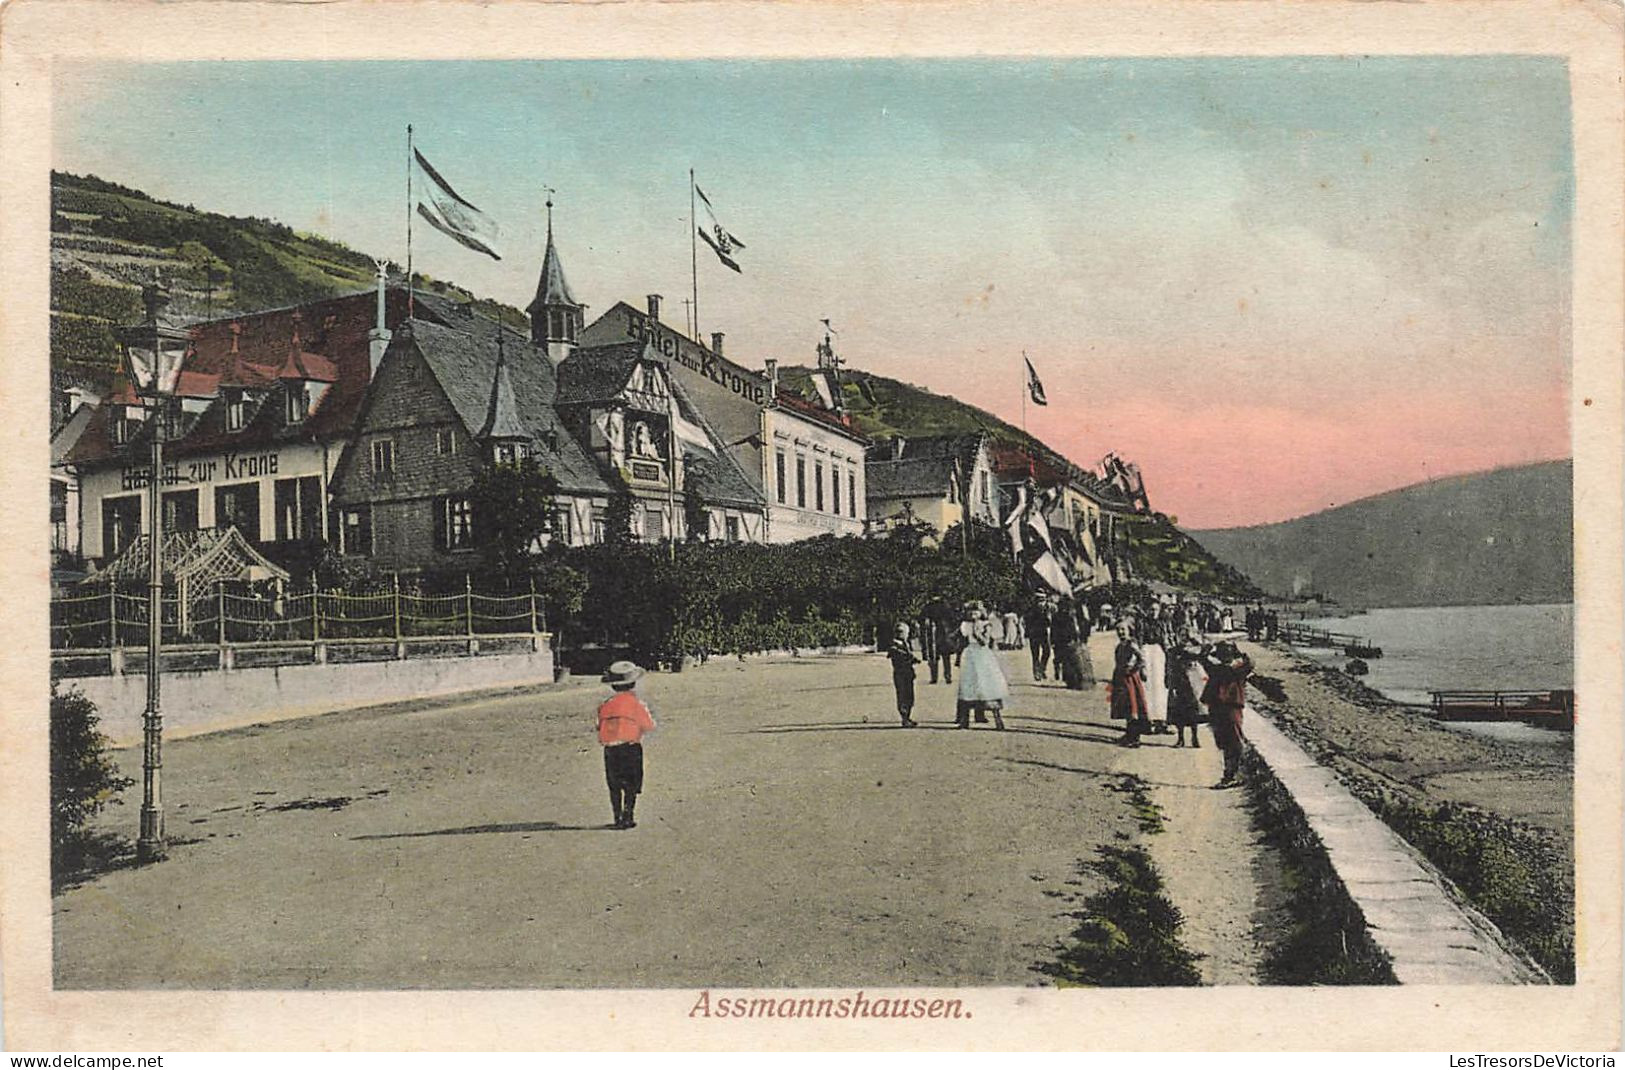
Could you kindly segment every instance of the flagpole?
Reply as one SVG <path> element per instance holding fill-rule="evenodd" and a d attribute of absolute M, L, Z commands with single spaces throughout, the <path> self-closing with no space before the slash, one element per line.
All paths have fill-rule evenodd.
<path fill-rule="evenodd" d="M 690 171 L 691 199 L 691 224 L 690 228 L 691 252 L 692 308 L 693 320 L 693 337 L 697 342 L 700 338 L 700 331 L 698 315 L 697 278 L 697 210 L 695 198 L 695 180 L 694 171 L 691 166 Z"/>
<path fill-rule="evenodd" d="M 1027 358 L 1024 348 L 1021 353 L 1023 358 L 1022 377 L 1022 427 L 1024 438 L 1028 438 L 1026 418 L 1027 398 L 1030 391 L 1030 385 L 1028 381 Z M 1030 439 L 1025 445 L 1027 454 L 1029 458 L 1029 479 L 1036 479 L 1035 462 L 1033 455 Z"/>
<path fill-rule="evenodd" d="M 408 123 L 407 130 L 407 150 L 406 169 L 407 189 L 406 212 L 406 270 L 408 286 L 408 322 L 413 318 L 414 308 L 414 299 L 412 247 L 412 227 L 413 205 L 412 199 L 413 127 Z"/>

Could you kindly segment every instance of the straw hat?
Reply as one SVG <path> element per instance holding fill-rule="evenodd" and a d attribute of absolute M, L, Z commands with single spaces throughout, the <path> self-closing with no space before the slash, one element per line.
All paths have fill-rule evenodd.
<path fill-rule="evenodd" d="M 628 685 L 633 683 L 644 674 L 644 670 L 634 662 L 627 660 L 621 660 L 611 664 L 601 678 L 602 682 L 614 685 Z"/>

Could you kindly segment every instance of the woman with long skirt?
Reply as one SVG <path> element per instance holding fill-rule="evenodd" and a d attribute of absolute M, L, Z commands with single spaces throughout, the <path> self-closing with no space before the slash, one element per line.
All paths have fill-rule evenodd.
<path fill-rule="evenodd" d="M 1110 712 L 1113 719 L 1126 721 L 1125 734 L 1117 741 L 1123 746 L 1140 747 L 1140 737 L 1150 730 L 1144 683 L 1144 662 L 1138 646 L 1132 638 L 1130 626 L 1126 622 L 1118 625 L 1118 641 L 1114 657 L 1115 665 L 1110 687 Z"/>
<path fill-rule="evenodd" d="M 1085 644 L 1088 634 L 1088 625 L 1086 620 L 1080 625 L 1076 604 L 1068 597 L 1063 597 L 1052 620 L 1051 629 L 1052 642 L 1062 681 L 1069 690 L 1082 690 L 1093 687 L 1095 681 L 1092 663 Z"/>
<path fill-rule="evenodd" d="M 1147 708 L 1152 732 L 1158 734 L 1168 733 L 1168 689 L 1166 681 L 1167 661 L 1167 620 L 1164 607 L 1160 602 L 1153 605 L 1148 616 L 1142 619 L 1140 640 L 1145 669 Z"/>
<path fill-rule="evenodd" d="M 997 730 L 1003 731 L 1002 709 L 1008 697 L 1008 685 L 996 655 L 998 632 L 982 602 L 973 602 L 968 605 L 968 618 L 960 627 L 965 641 L 957 699 L 956 728 L 970 728 L 970 716 L 974 711 L 978 723 L 986 723 L 986 713 L 992 713 Z"/>
<path fill-rule="evenodd" d="M 1185 730 L 1190 729 L 1191 740 L 1190 746 L 1197 749 L 1201 747 L 1198 726 L 1207 720 L 1198 698 L 1206 686 L 1207 675 L 1201 661 L 1205 649 L 1194 632 L 1187 629 L 1182 640 L 1170 647 L 1167 661 L 1168 709 L 1168 721 L 1177 734 L 1176 747 L 1185 747 Z"/>

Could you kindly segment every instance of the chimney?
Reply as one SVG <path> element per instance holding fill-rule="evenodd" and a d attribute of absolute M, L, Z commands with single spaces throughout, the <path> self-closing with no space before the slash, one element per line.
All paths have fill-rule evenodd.
<path fill-rule="evenodd" d="M 648 317 L 655 322 L 659 322 L 660 316 L 660 310 L 661 294 L 649 294 L 647 297 L 647 303 Z"/>
<path fill-rule="evenodd" d="M 720 357 L 723 353 L 723 346 L 725 336 L 723 332 L 712 332 L 711 337 L 711 344 L 712 352 Z"/>
<path fill-rule="evenodd" d="M 380 261 L 377 266 L 377 289 L 376 322 L 375 327 L 368 332 L 369 350 L 369 380 L 376 374 L 392 337 L 386 325 L 386 265 Z"/>
<path fill-rule="evenodd" d="M 770 358 L 765 361 L 765 370 L 768 381 L 768 402 L 774 401 L 778 392 L 778 372 L 776 359 Z"/>

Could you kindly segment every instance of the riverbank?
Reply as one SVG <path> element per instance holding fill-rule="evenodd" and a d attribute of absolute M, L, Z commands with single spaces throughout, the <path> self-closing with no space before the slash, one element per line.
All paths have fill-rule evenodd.
<path fill-rule="evenodd" d="M 1572 748 L 1546 739 L 1493 738 L 1434 721 L 1416 709 L 1398 704 L 1336 669 L 1321 665 L 1283 644 L 1245 644 L 1260 674 L 1283 680 L 1288 701 L 1275 703 L 1254 692 L 1249 700 L 1272 716 L 1276 723 L 1457 885 L 1461 892 L 1559 982 L 1573 980 L 1574 889 Z"/>

